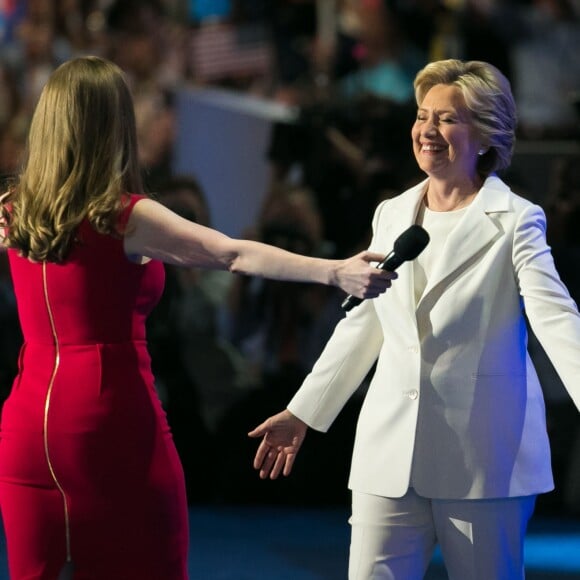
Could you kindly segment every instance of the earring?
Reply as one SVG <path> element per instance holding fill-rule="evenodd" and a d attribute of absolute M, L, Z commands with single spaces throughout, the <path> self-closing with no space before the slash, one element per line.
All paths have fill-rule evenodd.
<path fill-rule="evenodd" d="M 480 156 L 484 155 L 487 151 L 487 149 L 483 148 L 478 151 L 478 155 Z"/>

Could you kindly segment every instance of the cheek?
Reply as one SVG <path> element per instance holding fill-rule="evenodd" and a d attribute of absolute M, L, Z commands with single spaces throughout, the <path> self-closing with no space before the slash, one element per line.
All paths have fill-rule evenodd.
<path fill-rule="evenodd" d="M 419 139 L 420 133 L 420 128 L 419 128 L 417 123 L 414 123 L 411 129 L 411 137 L 413 142 L 417 141 Z"/>
<path fill-rule="evenodd" d="M 413 138 L 412 145 L 412 149 L 414 156 L 417 161 L 419 161 L 420 157 L 420 147 L 419 143 L 415 140 Z"/>
<path fill-rule="evenodd" d="M 416 150 L 420 147 L 419 142 L 420 144 L 420 132 L 421 131 L 414 127 L 413 128 L 411 132 L 411 144 L 414 150 Z"/>

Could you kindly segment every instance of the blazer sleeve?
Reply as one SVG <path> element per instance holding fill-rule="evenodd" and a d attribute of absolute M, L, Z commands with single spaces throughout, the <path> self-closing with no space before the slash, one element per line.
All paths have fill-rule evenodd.
<path fill-rule="evenodd" d="M 354 309 L 347 317 L 340 321 L 325 348 L 301 387 L 288 405 L 288 409 L 311 427 L 320 431 L 327 431 L 330 426 L 350 397 L 358 388 L 377 358 L 383 341 L 383 333 L 371 301 L 366 301 Z"/>
<path fill-rule="evenodd" d="M 383 343 L 383 331 L 372 300 L 366 300 L 352 310 L 337 325 L 334 332 L 309 375 L 288 405 L 288 409 L 312 428 L 323 432 L 327 431 L 334 420 L 353 393 L 357 390 L 377 359 Z M 385 203 L 378 207 L 373 220 L 373 232 L 376 233 L 380 216 Z"/>
<path fill-rule="evenodd" d="M 576 406 L 580 409 L 580 315 L 576 304 L 558 275 L 545 235 L 546 225 L 545 214 L 539 206 L 531 205 L 523 211 L 514 231 L 513 257 L 515 270 L 526 314 L 535 335 L 544 349 Z"/>

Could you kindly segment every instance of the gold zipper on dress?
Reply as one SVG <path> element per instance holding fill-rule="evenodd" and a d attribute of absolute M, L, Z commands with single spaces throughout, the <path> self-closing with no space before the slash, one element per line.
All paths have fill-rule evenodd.
<path fill-rule="evenodd" d="M 48 294 L 46 267 L 46 262 L 43 262 L 43 283 L 45 300 L 55 347 L 55 357 L 54 366 L 50 380 L 45 401 L 44 414 L 43 434 L 45 455 L 49 470 L 55 485 L 62 496 L 64 507 L 65 535 L 66 549 L 66 562 L 72 562 L 71 551 L 69 510 L 66 495 L 56 475 L 50 456 L 48 441 L 48 418 L 52 392 L 55 380 L 60 363 L 60 354 L 58 338 Z"/>

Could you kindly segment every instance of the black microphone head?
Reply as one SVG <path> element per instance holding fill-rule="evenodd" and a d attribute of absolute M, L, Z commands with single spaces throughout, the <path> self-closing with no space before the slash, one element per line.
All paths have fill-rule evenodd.
<path fill-rule="evenodd" d="M 395 240 L 393 249 L 398 258 L 404 261 L 413 260 L 422 252 L 430 240 L 429 235 L 425 229 L 418 225 L 412 225 L 406 230 Z"/>

